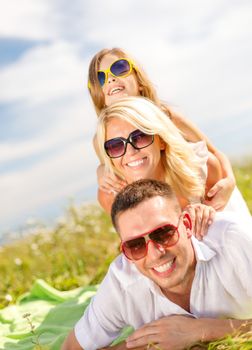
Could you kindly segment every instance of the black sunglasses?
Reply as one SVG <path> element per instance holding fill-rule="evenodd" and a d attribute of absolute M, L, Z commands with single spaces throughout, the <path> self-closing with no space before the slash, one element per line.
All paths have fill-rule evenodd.
<path fill-rule="evenodd" d="M 117 158 L 123 156 L 126 152 L 128 142 L 129 143 L 136 149 L 141 149 L 147 147 L 153 143 L 154 141 L 154 135 L 149 135 L 139 130 L 134 130 L 134 131 L 130 133 L 127 139 L 123 138 L 124 137 L 119 137 L 108 140 L 104 143 L 104 148 L 107 154 L 110 158 Z"/>

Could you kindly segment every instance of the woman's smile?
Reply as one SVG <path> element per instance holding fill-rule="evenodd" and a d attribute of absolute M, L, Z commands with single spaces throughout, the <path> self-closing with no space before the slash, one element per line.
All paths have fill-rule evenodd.
<path fill-rule="evenodd" d="M 158 136 L 154 136 L 154 141 L 148 146 L 144 148 L 138 149 L 134 148 L 129 142 L 127 145 L 126 151 L 124 155 L 120 157 L 112 159 L 113 164 L 116 169 L 128 182 L 132 182 L 144 178 L 158 178 L 162 177 L 163 171 L 161 159 L 161 151 L 160 140 Z M 130 134 L 137 129 L 137 127 L 122 119 L 118 118 L 111 118 L 108 122 L 106 126 L 106 141 L 112 139 L 120 137 L 127 139 Z"/>
<path fill-rule="evenodd" d="M 144 162 L 147 158 L 145 157 L 140 159 L 139 159 L 126 163 L 126 165 L 132 168 L 137 168 L 144 164 Z"/>

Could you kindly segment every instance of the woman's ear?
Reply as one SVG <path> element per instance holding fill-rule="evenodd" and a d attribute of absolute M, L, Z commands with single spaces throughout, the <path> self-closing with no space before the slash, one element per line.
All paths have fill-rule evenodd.
<path fill-rule="evenodd" d="M 159 138 L 160 146 L 160 150 L 165 150 L 166 148 L 166 144 L 162 138 L 160 136 Z"/>
<path fill-rule="evenodd" d="M 188 213 L 184 213 L 183 216 L 183 223 L 186 229 L 188 239 L 189 238 L 192 236 L 192 222 L 189 214 Z"/>

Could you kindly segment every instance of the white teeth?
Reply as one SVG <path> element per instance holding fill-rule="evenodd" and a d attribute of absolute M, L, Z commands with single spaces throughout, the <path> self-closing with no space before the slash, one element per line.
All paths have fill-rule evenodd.
<path fill-rule="evenodd" d="M 123 87 L 117 87 L 113 88 L 110 92 L 110 96 L 111 95 L 115 94 L 123 90 Z"/>
<path fill-rule="evenodd" d="M 172 265 L 174 260 L 171 261 L 163 265 L 157 266 L 159 267 L 154 267 L 153 269 L 161 273 L 168 270 L 170 268 L 171 268 Z"/>
<path fill-rule="evenodd" d="M 128 166 L 131 167 L 135 167 L 142 164 L 143 163 L 143 159 L 139 160 L 138 160 L 127 163 Z"/>

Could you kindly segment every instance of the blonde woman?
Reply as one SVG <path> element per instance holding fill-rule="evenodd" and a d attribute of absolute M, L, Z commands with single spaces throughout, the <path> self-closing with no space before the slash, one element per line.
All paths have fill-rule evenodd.
<path fill-rule="evenodd" d="M 226 156 L 215 148 L 208 140 L 192 123 L 176 113 L 158 98 L 153 85 L 139 64 L 136 63 L 126 52 L 119 48 L 104 49 L 97 53 L 91 61 L 89 68 L 88 87 L 96 111 L 98 116 L 104 108 L 120 98 L 127 96 L 143 96 L 149 99 L 162 109 L 171 122 L 179 128 L 186 141 L 190 142 L 205 141 L 208 149 L 218 160 L 220 164 L 222 174 L 220 179 L 215 183 L 213 187 L 209 188 L 206 197 L 205 203 L 210 204 L 217 210 L 222 210 L 226 205 L 230 197 L 235 186 L 235 180 L 231 166 Z M 103 164 L 97 170 L 98 178 L 99 188 L 105 192 L 118 191 L 126 184 L 122 179 L 109 173 L 105 172 Z M 96 142 L 94 143 L 97 151 Z"/>
<path fill-rule="evenodd" d="M 197 226 L 196 231 L 201 237 L 207 231 L 206 227 L 212 220 L 214 212 L 210 206 L 194 205 L 203 201 L 206 189 L 210 187 L 219 180 L 221 174 L 219 164 L 208 156 L 207 150 L 203 143 L 191 144 L 186 141 L 176 127 L 157 106 L 147 99 L 136 97 L 127 97 L 117 101 L 102 111 L 98 121 L 97 132 L 97 148 L 102 162 L 105 166 L 106 171 L 114 174 L 128 183 L 144 178 L 150 178 L 165 181 L 170 184 L 176 193 L 182 208 L 189 210 L 191 215 L 196 216 Z M 98 196 L 99 201 L 103 208 L 109 213 L 115 196 L 114 192 L 106 192 L 99 189 Z M 187 207 L 191 203 L 195 206 Z"/>
<path fill-rule="evenodd" d="M 97 131 L 97 148 L 101 161 L 105 165 L 106 172 L 114 174 L 128 183 L 144 178 L 150 178 L 165 181 L 173 188 L 177 195 L 182 208 L 192 204 L 203 202 L 208 189 L 213 186 L 221 178 L 221 170 L 216 159 L 209 154 L 203 142 L 190 143 L 185 140 L 178 129 L 160 108 L 147 99 L 139 97 L 126 97 L 118 100 L 102 111 L 98 120 Z M 235 211 L 244 217 L 250 218 L 250 214 L 240 193 L 236 189 L 225 209 Z M 202 237 L 203 229 L 206 225 L 209 210 L 212 219 L 212 213 L 210 208 L 196 205 L 190 214 L 195 215 L 201 229 L 197 229 Z M 113 191 L 109 193 L 99 189 L 98 196 L 99 201 L 105 210 L 109 213 L 115 195 Z M 202 217 L 204 222 L 200 223 Z"/>

